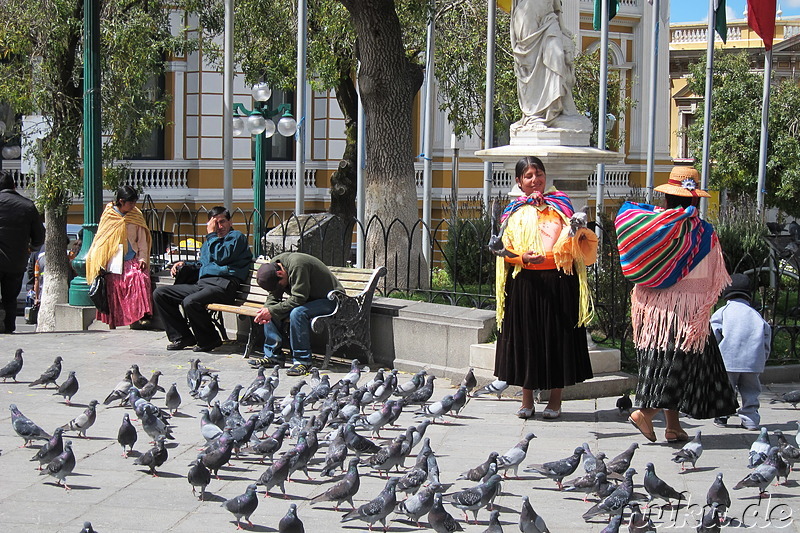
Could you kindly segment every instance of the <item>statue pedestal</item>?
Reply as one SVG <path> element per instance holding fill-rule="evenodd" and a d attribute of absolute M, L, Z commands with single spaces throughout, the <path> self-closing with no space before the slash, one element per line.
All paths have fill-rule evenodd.
<path fill-rule="evenodd" d="M 485 161 L 503 163 L 505 168 L 513 175 L 517 161 L 524 156 L 535 156 L 541 159 L 545 166 L 547 177 L 547 187 L 553 186 L 569 195 L 576 210 L 585 210 L 590 196 L 594 197 L 594 191 L 588 191 L 587 186 L 589 176 L 595 171 L 598 163 L 613 164 L 620 163 L 624 156 L 616 152 L 585 146 L 552 145 L 541 143 L 522 144 L 527 137 L 512 136 L 512 144 L 484 150 L 476 151 L 475 155 Z M 540 137 L 547 132 L 538 132 L 532 135 Z"/>

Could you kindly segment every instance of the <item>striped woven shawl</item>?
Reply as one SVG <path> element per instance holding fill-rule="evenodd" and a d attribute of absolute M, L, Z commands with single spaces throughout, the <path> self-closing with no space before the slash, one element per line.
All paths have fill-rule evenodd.
<path fill-rule="evenodd" d="M 709 252 L 712 246 L 713 226 L 701 219 L 695 207 L 668 209 L 656 208 L 652 205 L 627 202 L 621 207 L 615 220 L 620 258 L 623 273 L 627 279 L 641 286 L 652 288 L 665 288 L 670 287 L 687 275 Z"/>

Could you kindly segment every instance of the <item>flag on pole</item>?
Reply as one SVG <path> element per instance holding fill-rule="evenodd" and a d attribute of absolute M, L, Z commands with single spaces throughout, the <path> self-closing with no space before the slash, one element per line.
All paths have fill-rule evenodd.
<path fill-rule="evenodd" d="M 765 50 L 769 51 L 772 48 L 775 31 L 776 7 L 776 0 L 747 0 L 748 10 L 748 26 L 760 36 L 764 42 Z"/>
<path fill-rule="evenodd" d="M 715 0 L 715 29 L 724 43 L 727 43 L 727 32 L 726 9 L 726 5 L 725 0 Z"/>
<path fill-rule="evenodd" d="M 602 20 L 601 16 L 602 8 L 602 0 L 594 0 L 594 5 L 593 26 L 594 30 L 599 31 L 601 28 L 601 24 Z M 610 21 L 616 16 L 618 8 L 618 0 L 608 0 L 608 20 Z"/>

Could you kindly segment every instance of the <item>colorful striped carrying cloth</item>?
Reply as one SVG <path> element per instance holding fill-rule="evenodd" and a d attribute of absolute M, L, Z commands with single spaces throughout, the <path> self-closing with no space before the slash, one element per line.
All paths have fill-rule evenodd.
<path fill-rule="evenodd" d="M 520 196 L 511 201 L 504 209 L 500 219 L 501 224 L 515 211 L 524 205 L 540 206 L 546 204 L 558 210 L 568 219 L 573 216 L 574 210 L 570 198 L 564 193 L 554 189 L 543 194 L 537 191 L 528 196 Z"/>
<path fill-rule="evenodd" d="M 625 277 L 638 285 L 651 288 L 666 288 L 673 285 L 689 273 L 709 252 L 712 246 L 713 226 L 701 219 L 695 207 L 668 209 L 658 209 L 651 205 L 627 202 L 620 209 L 615 221 L 621 266 Z"/>

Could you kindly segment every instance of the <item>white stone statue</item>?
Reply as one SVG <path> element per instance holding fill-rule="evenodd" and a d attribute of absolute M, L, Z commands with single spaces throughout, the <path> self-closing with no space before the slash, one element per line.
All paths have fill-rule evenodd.
<path fill-rule="evenodd" d="M 511 27 L 511 43 L 514 56 L 514 65 L 517 82 L 519 103 L 523 114 L 521 120 L 511 125 L 511 136 L 531 136 L 550 131 L 559 131 L 586 134 L 591 133 L 591 122 L 577 111 L 572 94 L 575 79 L 573 62 L 575 46 L 572 33 L 564 27 L 561 12 L 561 0 L 514 0 Z"/>

